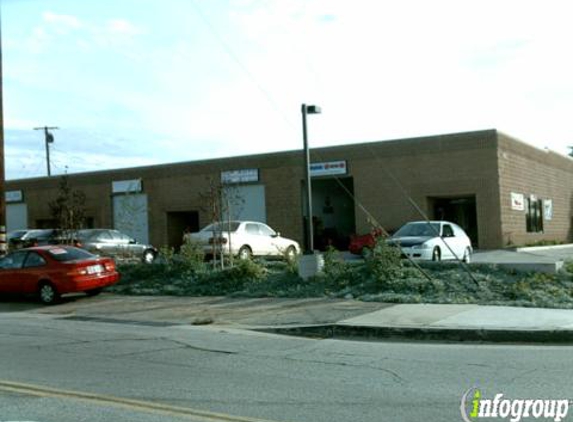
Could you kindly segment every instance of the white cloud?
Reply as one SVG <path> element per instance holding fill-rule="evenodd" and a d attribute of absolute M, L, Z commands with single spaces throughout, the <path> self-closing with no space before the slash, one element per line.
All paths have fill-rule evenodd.
<path fill-rule="evenodd" d="M 129 36 L 129 37 L 138 35 L 143 33 L 142 29 L 130 22 L 124 19 L 115 19 L 107 21 L 107 28 L 108 32 L 112 34 L 125 36 Z"/>
<path fill-rule="evenodd" d="M 324 112 L 308 121 L 312 146 L 425 135 L 496 127 L 523 140 L 567 152 L 565 146 L 573 142 L 567 122 L 573 100 L 573 59 L 567 53 L 573 35 L 568 2 L 552 1 L 542 6 L 537 2 L 484 0 L 478 3 L 439 0 L 433 1 L 316 0 L 264 1 L 242 0 L 211 7 L 211 3 L 200 3 L 207 22 L 202 21 L 192 9 L 164 11 L 189 18 L 184 26 L 176 19 L 165 21 L 122 13 L 113 18 L 90 19 L 44 12 L 42 24 L 30 36 L 30 46 L 37 51 L 63 51 L 50 68 L 44 60 L 41 71 L 36 61 L 10 66 L 6 73 L 46 92 L 57 80 L 61 90 L 72 97 L 61 109 L 77 104 L 78 113 L 59 114 L 82 127 L 101 127 L 134 140 L 122 154 L 167 161 L 300 148 L 300 102 L 318 103 Z M 8 113 L 7 125 L 30 126 L 23 117 Z M 119 164 L 112 158 L 90 156 L 90 160 L 106 167 Z M 157 141 L 135 142 L 143 132 L 158 134 Z M 79 62 L 90 71 L 83 79 Z M 74 34 L 64 38 L 62 28 Z M 65 121 L 56 122 L 64 126 L 72 126 Z"/>
<path fill-rule="evenodd" d="M 63 35 L 68 34 L 72 30 L 80 30 L 83 26 L 82 22 L 76 16 L 64 14 L 59 14 L 48 11 L 43 13 L 43 20 L 45 23 L 50 25 L 51 30 L 59 34 Z"/>

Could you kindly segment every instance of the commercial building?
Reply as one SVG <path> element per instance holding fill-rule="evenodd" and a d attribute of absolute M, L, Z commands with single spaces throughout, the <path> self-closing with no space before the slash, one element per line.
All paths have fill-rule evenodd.
<path fill-rule="evenodd" d="M 375 222 L 392 232 L 408 221 L 423 219 L 422 213 L 433 219 L 444 219 L 456 222 L 466 230 L 477 248 L 493 248 L 534 243 L 544 240 L 567 242 L 572 238 L 573 180 L 573 159 L 556 153 L 541 150 L 494 130 L 481 131 L 311 149 L 314 222 L 320 247 L 329 242 L 343 248 L 350 233 L 367 233 Z M 86 193 L 87 224 L 96 227 L 114 227 L 129 233 L 140 241 L 161 245 L 179 246 L 185 227 L 197 230 L 211 221 L 213 212 L 209 204 L 214 196 L 215 185 L 223 182 L 225 192 L 223 206 L 232 218 L 249 219 L 265 222 L 285 236 L 304 242 L 303 218 L 304 184 L 303 156 L 301 150 L 69 175 L 71 186 Z M 8 229 L 44 227 L 53 225 L 48 204 L 57 194 L 60 177 L 9 180 L 6 190 Z"/>

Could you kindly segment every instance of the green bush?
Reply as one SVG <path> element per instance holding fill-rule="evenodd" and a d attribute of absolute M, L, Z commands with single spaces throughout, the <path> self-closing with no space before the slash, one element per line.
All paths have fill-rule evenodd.
<path fill-rule="evenodd" d="M 344 260 L 340 253 L 335 247 L 329 246 L 323 255 L 324 261 L 324 274 L 329 277 L 338 278 L 345 276 L 348 268 L 348 264 Z"/>
<path fill-rule="evenodd" d="M 565 262 L 565 271 L 571 275 L 573 276 L 573 261 L 569 261 Z"/>
<path fill-rule="evenodd" d="M 573 280 L 570 274 L 551 275 L 543 274 L 526 274 L 500 269 L 494 266 L 472 266 L 472 272 L 477 284 L 464 272 L 454 265 L 432 265 L 420 264 L 431 279 L 425 278 L 416 268 L 406 263 L 398 264 L 394 261 L 395 255 L 384 261 L 386 256 L 375 249 L 373 255 L 379 258 L 373 262 L 343 262 L 338 251 L 332 250 L 325 252 L 325 272 L 309 281 L 305 281 L 288 270 L 288 264 L 283 261 L 262 262 L 249 260 L 236 262 L 234 267 L 221 270 L 212 270 L 206 267 L 204 271 L 193 271 L 189 266 L 175 260 L 148 265 L 144 264 L 121 264 L 118 268 L 122 276 L 120 283 L 109 288 L 110 291 L 125 294 L 200 296 L 261 297 L 290 297 L 294 298 L 315 297 L 354 298 L 366 301 L 376 301 L 396 303 L 435 303 L 499 305 L 557 308 L 573 308 Z"/>
<path fill-rule="evenodd" d="M 161 246 L 159 249 L 159 262 L 169 266 L 174 264 L 175 257 L 175 250 L 173 247 L 165 246 Z"/>
<path fill-rule="evenodd" d="M 388 245 L 385 238 L 379 237 L 375 245 L 372 249 L 366 249 L 364 256 L 366 267 L 380 283 L 385 284 L 401 276 L 402 265 L 401 253 L 399 248 Z"/>
<path fill-rule="evenodd" d="M 179 257 L 182 263 L 186 266 L 191 270 L 196 272 L 205 270 L 205 254 L 202 247 L 198 243 L 194 241 L 187 241 L 180 247 Z"/>
<path fill-rule="evenodd" d="M 265 266 L 259 262 L 251 259 L 247 259 L 243 260 L 237 260 L 232 268 L 227 269 L 229 276 L 239 279 L 243 279 L 253 281 L 259 281 L 265 278 L 268 272 Z"/>

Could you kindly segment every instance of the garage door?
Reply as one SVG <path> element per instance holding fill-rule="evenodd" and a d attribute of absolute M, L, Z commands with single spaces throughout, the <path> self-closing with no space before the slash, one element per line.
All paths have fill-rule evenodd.
<path fill-rule="evenodd" d="M 225 192 L 229 198 L 229 202 L 231 210 L 231 219 L 242 220 L 248 220 L 262 222 L 266 223 L 266 214 L 265 191 L 264 185 L 238 185 L 226 188 Z"/>
<path fill-rule="evenodd" d="M 16 204 L 6 204 L 6 224 L 8 232 L 19 229 L 28 229 L 28 224 L 27 205 L 24 203 L 20 203 Z"/>
<path fill-rule="evenodd" d="M 129 235 L 141 243 L 149 243 L 148 224 L 148 219 L 147 194 L 127 194 L 125 195 L 118 195 L 113 197 L 113 216 L 114 228 Z"/>

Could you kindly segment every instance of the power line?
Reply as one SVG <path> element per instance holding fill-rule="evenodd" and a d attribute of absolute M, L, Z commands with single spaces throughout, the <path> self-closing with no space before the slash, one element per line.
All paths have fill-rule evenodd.
<path fill-rule="evenodd" d="M 295 126 L 275 101 L 273 97 L 263 85 L 259 83 L 257 79 L 248 68 L 235 53 L 215 28 L 199 5 L 196 0 L 191 1 L 197 14 L 203 21 L 229 56 L 246 74 L 251 80 L 251 81 L 264 96 L 271 105 L 282 117 L 291 129 L 295 130 Z"/>

